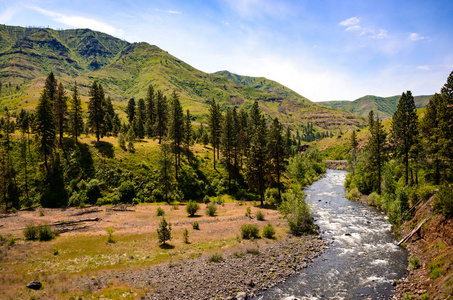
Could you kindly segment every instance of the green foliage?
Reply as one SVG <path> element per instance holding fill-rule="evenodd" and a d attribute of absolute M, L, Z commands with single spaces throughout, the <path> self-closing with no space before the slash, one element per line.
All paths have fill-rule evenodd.
<path fill-rule="evenodd" d="M 219 262 L 223 260 L 223 256 L 221 252 L 215 252 L 209 256 L 208 261 L 209 262 Z"/>
<path fill-rule="evenodd" d="M 189 232 L 186 228 L 183 232 L 183 241 L 185 244 L 189 244 Z"/>
<path fill-rule="evenodd" d="M 211 216 L 211 217 L 215 216 L 215 215 L 217 211 L 217 205 L 214 203 L 209 203 L 206 207 L 206 215 Z"/>
<path fill-rule="evenodd" d="M 200 205 L 195 201 L 189 201 L 186 205 L 186 211 L 189 215 L 189 216 L 193 217 L 200 208 Z"/>
<path fill-rule="evenodd" d="M 27 240 L 36 240 L 38 237 L 38 227 L 33 225 L 29 225 L 31 224 L 27 225 L 26 226 L 24 230 L 23 229 L 24 238 Z"/>
<path fill-rule="evenodd" d="M 252 224 L 243 224 L 240 229 L 241 237 L 244 239 L 259 238 L 259 230 L 257 226 Z"/>
<path fill-rule="evenodd" d="M 196 221 L 192 223 L 192 228 L 195 230 L 199 230 L 199 222 Z"/>
<path fill-rule="evenodd" d="M 263 229 L 262 236 L 269 239 L 273 239 L 275 236 L 275 232 L 276 234 L 274 227 L 269 223 L 263 227 Z"/>
<path fill-rule="evenodd" d="M 259 255 L 259 249 L 257 247 L 253 246 L 249 247 L 246 248 L 246 253 L 249 254 L 255 255 Z"/>
<path fill-rule="evenodd" d="M 408 263 L 409 261 L 409 268 L 412 270 L 419 269 L 421 266 L 419 258 L 413 255 L 412 254 L 409 258 Z"/>
<path fill-rule="evenodd" d="M 360 199 L 361 195 L 362 195 L 358 189 L 359 188 L 354 188 L 352 189 L 346 193 L 345 197 L 350 200 L 357 201 Z"/>
<path fill-rule="evenodd" d="M 55 238 L 55 233 L 52 231 L 50 226 L 48 225 L 38 225 L 37 228 L 38 233 L 38 237 L 37 237 L 39 241 L 49 241 Z"/>
<path fill-rule="evenodd" d="M 380 207 L 381 201 L 381 197 L 375 191 L 368 196 L 368 201 L 369 205 Z"/>
<path fill-rule="evenodd" d="M 161 245 L 165 245 L 167 241 L 171 240 L 171 223 L 169 223 L 165 220 L 164 216 L 161 221 L 157 230 L 158 240 Z"/>
<path fill-rule="evenodd" d="M 136 197 L 136 193 L 134 185 L 131 181 L 126 181 L 121 184 L 118 189 L 118 194 L 120 203 L 132 203 L 132 200 Z"/>
<path fill-rule="evenodd" d="M 291 233 L 297 236 L 304 234 L 309 234 L 314 232 L 315 230 L 314 220 L 313 219 L 310 208 L 305 201 L 303 192 L 294 192 L 292 193 L 285 193 L 283 202 L 282 202 L 280 211 L 287 221 L 291 231 Z"/>
<path fill-rule="evenodd" d="M 263 212 L 260 210 L 258 210 L 255 215 L 256 215 L 257 220 L 259 221 L 263 221 L 265 220 L 265 216 Z"/>
<path fill-rule="evenodd" d="M 442 265 L 440 261 L 435 261 L 428 264 L 428 268 L 430 269 L 430 278 L 434 280 L 441 276 L 443 273 L 442 269 L 440 269 L 441 264 Z"/>
<path fill-rule="evenodd" d="M 113 232 L 116 231 L 112 228 L 106 228 L 106 231 L 108 235 L 107 238 L 107 242 L 110 243 L 115 243 L 114 239 L 113 238 Z"/>
<path fill-rule="evenodd" d="M 85 192 L 88 203 L 92 204 L 96 203 L 97 200 L 102 197 L 99 180 L 95 179 L 91 179 L 86 186 L 86 190 Z"/>
<path fill-rule="evenodd" d="M 158 207 L 156 213 L 157 216 L 163 216 L 165 215 L 165 211 L 160 207 Z"/>
<path fill-rule="evenodd" d="M 439 213 L 443 214 L 444 216 L 449 217 L 453 216 L 453 185 L 449 184 L 451 185 L 443 185 L 439 190 L 434 199 L 433 207 L 436 212 Z"/>
<path fill-rule="evenodd" d="M 251 217 L 251 209 L 252 208 L 248 207 L 247 206 L 245 216 L 247 217 Z"/>
<path fill-rule="evenodd" d="M 11 246 L 15 245 L 16 241 L 16 238 L 12 235 L 11 235 L 7 242 L 8 247 L 9 246 Z"/>

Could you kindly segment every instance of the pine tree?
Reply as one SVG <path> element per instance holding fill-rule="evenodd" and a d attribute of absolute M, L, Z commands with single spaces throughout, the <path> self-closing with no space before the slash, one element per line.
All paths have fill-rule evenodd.
<path fill-rule="evenodd" d="M 35 131 L 37 138 L 38 143 L 38 147 L 40 151 L 44 158 L 45 168 L 48 174 L 50 171 L 48 165 L 48 159 L 52 154 L 55 147 L 55 140 L 56 136 L 55 127 L 55 121 L 52 108 L 52 104 L 49 98 L 49 94 L 45 88 L 44 89 L 37 104 L 35 119 Z"/>
<path fill-rule="evenodd" d="M 171 223 L 169 223 L 165 220 L 164 216 L 161 221 L 157 230 L 159 244 L 160 242 L 162 246 L 166 245 L 166 242 L 170 240 L 171 240 Z"/>
<path fill-rule="evenodd" d="M 154 136 L 153 131 L 156 115 L 155 107 L 156 105 L 156 101 L 155 96 L 154 89 L 152 85 L 149 85 L 146 98 L 146 112 L 145 125 L 145 129 L 146 135 L 150 138 Z"/>
<path fill-rule="evenodd" d="M 165 202 L 169 202 L 169 194 L 172 190 L 174 181 L 173 174 L 172 166 L 171 151 L 171 147 L 168 143 L 164 143 L 159 146 L 158 169 L 158 179 L 159 185 L 164 195 Z"/>
<path fill-rule="evenodd" d="M 356 162 L 358 146 L 358 142 L 356 136 L 356 131 L 354 130 L 351 135 L 351 165 L 352 173 L 354 176 L 355 170 L 355 162 Z"/>
<path fill-rule="evenodd" d="M 284 139 L 282 133 L 282 127 L 280 123 L 276 117 L 271 124 L 269 135 L 268 152 L 269 158 L 268 163 L 269 161 L 270 170 L 277 180 L 277 183 L 279 202 L 281 201 L 281 184 L 280 180 L 281 176 L 285 169 L 285 148 Z"/>
<path fill-rule="evenodd" d="M 451 168 L 453 167 L 453 72 L 451 72 L 446 82 L 441 90 L 442 101 L 440 105 L 439 114 L 439 126 L 441 135 L 440 136 L 440 142 L 442 146 L 440 152 L 446 164 L 450 169 L 445 172 L 446 174 L 450 174 L 449 177 L 453 173 Z"/>
<path fill-rule="evenodd" d="M 388 157 L 386 141 L 387 143 L 387 135 L 383 127 L 382 122 L 378 117 L 374 120 L 374 114 L 371 109 L 369 116 L 369 121 L 370 135 L 367 146 L 368 156 L 367 162 L 369 171 L 372 173 L 373 179 L 372 185 L 374 190 L 381 194 L 382 171 L 384 164 Z"/>
<path fill-rule="evenodd" d="M 62 83 L 60 83 L 57 90 L 54 105 L 55 117 L 57 129 L 59 133 L 59 144 L 61 148 L 62 146 L 62 139 L 66 124 L 68 110 L 67 103 L 67 97 Z"/>
<path fill-rule="evenodd" d="M 58 84 L 57 86 L 57 81 L 53 73 L 54 72 L 51 72 L 46 79 L 45 84 L 45 89 L 47 92 L 48 97 L 50 102 L 51 102 L 51 107 L 53 107 L 57 94 L 57 90 Z"/>
<path fill-rule="evenodd" d="M 211 143 L 212 147 L 213 147 L 214 169 L 216 168 L 216 148 L 217 150 L 217 159 L 219 158 L 219 154 L 218 156 L 219 151 L 221 130 L 221 114 L 220 107 L 216 102 L 214 98 L 213 98 L 211 102 L 211 104 L 209 108 L 209 123 Z"/>
<path fill-rule="evenodd" d="M 162 139 L 167 133 L 168 115 L 167 100 L 160 90 L 158 90 L 156 98 L 156 106 L 155 133 L 159 140 L 159 144 L 161 144 L 162 140 Z"/>
<path fill-rule="evenodd" d="M 135 120 L 135 112 L 136 114 L 135 108 L 136 104 L 135 103 L 135 99 L 133 98 L 131 98 L 128 102 L 126 110 L 127 117 L 130 125 L 131 123 L 132 125 L 134 118 Z"/>
<path fill-rule="evenodd" d="M 187 108 L 184 124 L 184 142 L 186 149 L 186 153 L 188 161 L 189 163 L 190 161 L 190 146 L 192 142 L 193 137 L 193 133 L 191 121 L 190 111 Z"/>
<path fill-rule="evenodd" d="M 175 157 L 175 177 L 178 181 L 178 170 L 180 166 L 180 159 L 181 145 L 183 140 L 184 132 L 184 117 L 182 108 L 179 99 L 179 97 L 174 90 L 170 102 L 170 115 L 169 130 L 168 135 L 169 133 L 169 137 L 173 142 L 173 149 Z"/>
<path fill-rule="evenodd" d="M 233 116 L 232 111 L 228 108 L 223 119 L 221 139 L 221 143 L 222 149 L 223 159 L 228 175 L 228 189 L 231 194 L 231 180 L 235 173 L 234 166 L 234 156 L 233 158 L 234 152 L 234 137 Z"/>
<path fill-rule="evenodd" d="M 107 136 L 109 136 L 113 134 L 113 130 L 115 115 L 115 113 L 111 98 L 109 96 L 105 99 L 104 108 L 105 114 L 103 124 L 104 122 L 104 127 L 103 125 L 104 130 L 103 134 Z"/>
<path fill-rule="evenodd" d="M 71 134 L 75 139 L 75 143 L 77 144 L 77 140 L 78 136 L 80 136 L 83 131 L 83 130 L 82 107 L 81 100 L 78 91 L 77 84 L 75 81 L 71 100 L 69 110 L 69 130 Z"/>
<path fill-rule="evenodd" d="M 259 194 L 260 197 L 261 205 L 264 205 L 264 196 L 265 188 L 267 181 L 268 167 L 267 160 L 268 156 L 266 151 L 267 149 L 267 127 L 265 122 L 264 117 L 261 116 L 259 121 L 254 131 L 252 136 L 250 149 L 247 161 L 247 181 L 250 188 Z"/>
<path fill-rule="evenodd" d="M 27 149 L 28 139 L 26 134 L 29 133 L 30 123 L 30 115 L 23 108 L 20 112 L 18 119 L 18 122 L 21 133 L 21 157 L 24 163 L 24 180 L 26 199 L 26 207 L 30 206 L 31 202 L 30 202 L 28 182 L 28 172 Z"/>
<path fill-rule="evenodd" d="M 414 99 L 410 91 L 407 91 L 407 94 L 403 93 L 399 101 L 397 109 L 393 115 L 392 124 L 392 130 L 391 135 L 396 154 L 399 157 L 403 157 L 405 168 L 405 186 L 409 185 L 409 160 L 411 149 L 417 142 L 417 137 L 418 131 L 417 126 L 418 120 Z"/>
<path fill-rule="evenodd" d="M 95 132 L 96 137 L 98 143 L 103 132 L 104 125 L 103 120 L 104 122 L 104 116 L 105 112 L 104 109 L 105 97 L 103 89 L 101 85 L 94 81 L 90 90 L 90 100 L 88 105 L 89 123 L 92 132 Z"/>
<path fill-rule="evenodd" d="M 137 122 L 135 126 L 135 131 L 138 138 L 143 139 L 145 136 L 145 112 L 146 114 L 145 107 L 145 102 L 143 99 L 139 99 L 137 107 L 137 111 L 136 118 Z"/>

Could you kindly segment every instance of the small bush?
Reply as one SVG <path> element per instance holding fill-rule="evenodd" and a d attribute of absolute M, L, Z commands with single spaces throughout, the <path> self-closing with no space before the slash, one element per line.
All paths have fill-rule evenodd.
<path fill-rule="evenodd" d="M 219 205 L 224 206 L 225 201 L 219 196 L 215 198 L 214 203 Z"/>
<path fill-rule="evenodd" d="M 114 238 L 113 240 L 113 235 L 114 229 L 112 228 L 106 228 L 106 231 L 108 235 L 108 243 L 115 243 Z"/>
<path fill-rule="evenodd" d="M 207 195 L 205 195 L 203 199 L 203 203 L 207 204 L 210 203 L 210 197 Z"/>
<path fill-rule="evenodd" d="M 132 182 L 130 181 L 126 181 L 121 184 L 118 189 L 118 194 L 120 203 L 132 203 L 132 201 L 135 197 L 136 199 L 136 191 L 134 186 Z"/>
<path fill-rule="evenodd" d="M 189 244 L 189 233 L 187 229 L 186 228 L 183 232 L 183 240 L 185 244 Z"/>
<path fill-rule="evenodd" d="M 262 221 L 266 220 L 265 219 L 265 216 L 263 212 L 260 210 L 259 209 L 256 213 L 256 216 L 257 220 Z"/>
<path fill-rule="evenodd" d="M 409 268 L 413 270 L 418 269 L 421 267 L 419 258 L 413 255 L 412 254 L 409 258 L 408 263 L 409 261 Z"/>
<path fill-rule="evenodd" d="M 199 230 L 199 223 L 196 221 L 192 223 L 192 226 L 194 230 Z"/>
<path fill-rule="evenodd" d="M 175 201 L 171 203 L 172 207 L 172 210 L 179 210 L 179 202 Z"/>
<path fill-rule="evenodd" d="M 361 195 L 360 191 L 356 188 L 351 189 L 348 193 L 347 192 L 345 196 L 347 199 L 356 201 L 360 199 Z"/>
<path fill-rule="evenodd" d="M 165 220 L 164 216 L 161 221 L 157 230 L 158 238 L 159 243 L 161 243 L 161 245 L 165 245 L 167 240 L 168 241 L 171 240 L 171 223 L 169 223 Z"/>
<path fill-rule="evenodd" d="M 206 214 L 209 216 L 215 216 L 217 209 L 217 205 L 215 203 L 211 203 L 206 206 Z"/>
<path fill-rule="evenodd" d="M 262 236 L 266 238 L 271 239 L 275 237 L 275 230 L 271 224 L 269 223 L 263 227 L 263 231 Z"/>
<path fill-rule="evenodd" d="M 189 201 L 186 206 L 186 211 L 189 215 L 189 216 L 193 217 L 200 208 L 200 206 L 197 202 L 193 201 Z"/>
<path fill-rule="evenodd" d="M 156 213 L 157 216 L 163 216 L 165 215 L 165 211 L 160 207 L 158 207 Z"/>
<path fill-rule="evenodd" d="M 259 230 L 257 226 L 252 224 L 243 224 L 240 229 L 241 235 L 242 238 L 245 239 L 258 238 L 259 236 Z"/>
<path fill-rule="evenodd" d="M 448 216 L 453 216 L 453 185 L 445 185 L 441 187 L 439 191 L 436 195 L 434 199 L 433 207 L 435 211 L 444 215 L 445 216 L 450 217 Z"/>
<path fill-rule="evenodd" d="M 429 263 L 429 265 L 428 266 L 431 271 L 430 274 L 430 278 L 433 279 L 437 279 L 441 274 L 442 276 L 442 270 L 440 269 L 441 263 L 438 261 L 434 261 L 436 262 Z"/>
<path fill-rule="evenodd" d="M 23 231 L 24 237 L 27 240 L 36 240 L 38 237 L 38 228 L 35 226 L 31 225 L 27 225 Z"/>
<path fill-rule="evenodd" d="M 9 241 L 8 239 L 7 244 L 8 246 L 12 246 L 14 245 L 16 241 L 15 237 L 11 235 Z"/>
<path fill-rule="evenodd" d="M 247 206 L 245 216 L 247 217 L 251 217 L 251 209 L 252 208 L 248 207 Z"/>
<path fill-rule="evenodd" d="M 253 247 L 249 247 L 246 249 L 246 253 L 248 254 L 257 255 L 259 254 L 259 249 L 257 247 L 251 246 Z"/>
<path fill-rule="evenodd" d="M 211 254 L 208 259 L 208 262 L 219 262 L 223 260 L 223 256 L 221 252 L 216 252 L 212 254 Z"/>
<path fill-rule="evenodd" d="M 38 229 L 38 240 L 41 241 L 49 241 L 55 238 L 55 233 L 53 232 L 52 231 L 49 225 L 39 225 L 37 231 Z"/>
<path fill-rule="evenodd" d="M 369 205 L 374 206 L 378 206 L 379 208 L 381 200 L 379 194 L 378 195 L 375 191 L 368 196 L 368 199 Z"/>
<path fill-rule="evenodd" d="M 59 253 L 59 249 L 57 248 L 53 248 L 52 252 L 53 250 L 53 255 L 58 255 Z"/>

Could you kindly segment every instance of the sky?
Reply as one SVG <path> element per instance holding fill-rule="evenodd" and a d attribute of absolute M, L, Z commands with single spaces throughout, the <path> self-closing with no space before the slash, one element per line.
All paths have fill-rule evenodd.
<path fill-rule="evenodd" d="M 23 26 L 41 26 L 55 29 L 88 28 L 106 33 L 130 42 L 146 42 L 157 46 L 202 71 L 210 73 L 225 70 L 241 75 L 264 77 L 277 81 L 313 101 L 342 100 L 354 100 L 365 95 L 392 96 L 411 90 L 413 95 L 424 95 L 439 92 L 453 68 L 453 0 L 420 1 L 416 0 L 356 0 L 214 0 L 210 1 L 166 0 L 154 1 L 136 0 L 71 0 L 0 0 L 0 24 Z"/>

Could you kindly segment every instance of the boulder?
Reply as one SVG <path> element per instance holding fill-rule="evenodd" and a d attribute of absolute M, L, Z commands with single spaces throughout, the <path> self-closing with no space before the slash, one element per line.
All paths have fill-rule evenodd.
<path fill-rule="evenodd" d="M 42 285 L 41 282 L 37 281 L 31 281 L 33 282 L 29 282 L 26 286 L 28 288 L 32 289 L 37 290 L 41 289 Z"/>

